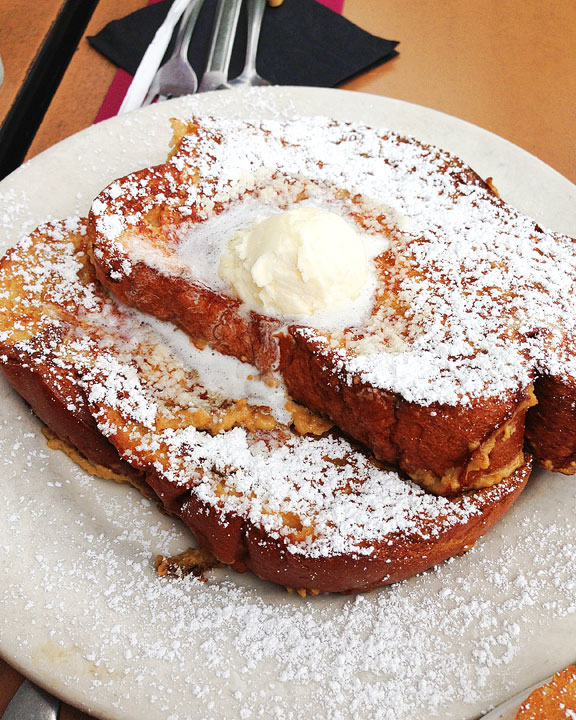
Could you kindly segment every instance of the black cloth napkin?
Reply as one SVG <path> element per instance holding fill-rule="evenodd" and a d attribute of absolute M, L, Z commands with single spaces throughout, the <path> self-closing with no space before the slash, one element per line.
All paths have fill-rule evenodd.
<path fill-rule="evenodd" d="M 286 0 L 279 8 L 267 7 L 264 16 L 258 51 L 257 69 L 262 76 L 273 84 L 333 87 L 396 56 L 397 42 L 375 37 L 314 0 Z M 88 38 L 91 45 L 115 64 L 134 74 L 148 45 L 167 14 L 173 0 L 166 0 L 139 10 L 120 20 L 111 22 L 95 36 Z M 189 59 L 200 79 L 204 72 L 216 7 L 216 0 L 205 0 L 190 44 Z M 246 46 L 247 28 L 246 11 L 243 5 L 230 65 L 230 78 L 236 77 L 242 71 Z M 172 51 L 169 46 L 166 56 Z"/>

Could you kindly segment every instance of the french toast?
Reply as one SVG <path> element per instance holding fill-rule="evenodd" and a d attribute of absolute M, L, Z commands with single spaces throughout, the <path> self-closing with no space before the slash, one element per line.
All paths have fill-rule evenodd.
<path fill-rule="evenodd" d="M 229 398 L 202 385 L 194 368 L 187 366 L 142 315 L 118 304 L 99 284 L 88 256 L 85 220 L 71 219 L 42 226 L 0 261 L 0 360 L 5 376 L 38 415 L 61 438 L 75 446 L 90 461 L 124 475 L 192 529 L 201 547 L 237 570 L 251 570 L 259 577 L 294 588 L 316 591 L 359 592 L 407 578 L 469 548 L 515 501 L 529 477 L 531 461 L 527 455 L 521 466 L 495 486 L 446 498 L 429 494 L 408 479 L 387 468 L 333 430 L 317 435 L 300 435 L 291 424 L 280 422 L 269 407 L 251 405 L 241 398 Z"/>
<path fill-rule="evenodd" d="M 550 681 L 532 691 L 523 703 L 515 716 L 515 720 L 569 720 L 576 716 L 576 666 L 572 665 L 555 674 Z"/>
<path fill-rule="evenodd" d="M 331 418 L 339 429 L 434 493 L 448 495 L 466 489 L 487 487 L 510 476 L 523 465 L 525 436 L 539 464 L 566 473 L 576 472 L 576 374 L 570 340 L 576 315 L 572 295 L 576 269 L 573 239 L 547 231 L 503 202 L 493 188 L 457 158 L 439 149 L 387 131 L 320 118 L 252 123 L 225 119 L 203 118 L 176 122 L 173 152 L 165 164 L 133 173 L 110 184 L 93 202 L 87 231 L 97 278 L 123 302 L 182 327 L 193 339 L 281 376 L 292 398 L 315 413 Z M 315 319 L 270 314 L 245 306 L 218 273 L 218 260 L 232 231 L 256 216 L 308 205 L 326 208 L 344 217 L 381 248 L 371 260 L 374 285 L 367 305 L 356 319 L 346 315 Z"/>

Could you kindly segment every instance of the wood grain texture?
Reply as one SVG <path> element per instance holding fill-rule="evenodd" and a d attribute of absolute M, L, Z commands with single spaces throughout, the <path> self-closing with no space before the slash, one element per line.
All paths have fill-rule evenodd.
<path fill-rule="evenodd" d="M 23 7 L 15 12 L 15 4 L 9 0 L 1 0 L 0 5 L 0 52 L 4 69 L 4 80 L 0 89 L 0 125 L 2 124 L 28 74 L 30 68 L 39 51 L 48 32 L 66 0 L 38 0 L 25 4 L 25 13 Z"/>
<path fill-rule="evenodd" d="M 346 88 L 392 97 L 430 107 L 479 125 L 509 140 L 535 155 L 574 182 L 576 177 L 576 4 L 571 0 L 543 3 L 536 0 L 467 0 L 443 0 L 442 4 L 419 0 L 399 3 L 391 0 L 346 0 L 344 11 L 346 17 L 376 35 L 399 40 L 399 57 L 347 83 Z"/>
<path fill-rule="evenodd" d="M 28 159 L 63 139 L 91 125 L 94 121 L 107 90 L 116 74 L 116 67 L 88 44 L 87 37 L 96 34 L 111 20 L 118 19 L 148 4 L 146 0 L 123 0 L 122 4 L 116 0 L 100 0 L 74 56 L 27 154 Z"/>
<path fill-rule="evenodd" d="M 388 96 L 434 108 L 474 123 L 502 136 L 539 157 L 576 183 L 576 122 L 576 4 L 571 0 L 560 0 L 552 5 L 534 0 L 514 0 L 504 3 L 493 0 L 446 0 L 440 5 L 421 0 L 401 4 L 390 0 L 347 0 L 344 6 L 344 16 L 376 35 L 400 40 L 399 57 L 344 84 L 344 88 Z M 90 47 L 83 39 L 28 155 L 32 156 L 67 136 L 91 124 L 114 74 L 114 67 Z M 111 19 L 144 5 L 146 0 L 127 0 L 121 9 L 113 0 L 101 0 L 86 34 L 95 33 Z M 90 68 L 89 83 L 86 82 L 86 67 Z"/>

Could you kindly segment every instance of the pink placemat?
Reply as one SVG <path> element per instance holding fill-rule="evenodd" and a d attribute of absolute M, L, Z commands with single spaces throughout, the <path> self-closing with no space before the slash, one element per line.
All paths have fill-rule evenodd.
<path fill-rule="evenodd" d="M 94 122 L 96 123 L 116 115 L 121 105 L 132 80 L 132 75 L 120 68 L 118 69 L 101 106 Z M 341 13 L 344 4 L 344 0 L 316 0 L 336 13 Z M 162 0 L 150 0 L 149 4 L 153 4 Z"/>

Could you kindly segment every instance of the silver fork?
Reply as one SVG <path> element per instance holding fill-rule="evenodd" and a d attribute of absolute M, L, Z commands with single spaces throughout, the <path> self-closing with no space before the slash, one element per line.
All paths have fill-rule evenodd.
<path fill-rule="evenodd" d="M 236 78 L 228 82 L 232 86 L 264 86 L 272 84 L 257 74 L 256 65 L 256 57 L 262 21 L 266 4 L 266 0 L 247 0 L 248 20 L 248 28 L 246 56 L 244 68 L 241 74 Z"/>
<path fill-rule="evenodd" d="M 213 31 L 206 69 L 199 87 L 199 92 L 204 92 L 229 88 L 228 77 L 228 72 L 242 0 L 218 0 Z"/>
<path fill-rule="evenodd" d="M 198 86 L 198 79 L 188 59 L 188 48 L 193 31 L 204 0 L 191 0 L 184 13 L 179 27 L 172 55 L 163 66 L 159 68 L 152 81 L 148 92 L 143 102 L 143 106 L 151 104 L 157 98 L 159 102 L 173 97 L 196 93 Z"/>
<path fill-rule="evenodd" d="M 27 680 L 25 680 L 13 698 L 2 716 L 2 720 L 57 720 L 60 704 L 59 700 Z"/>

